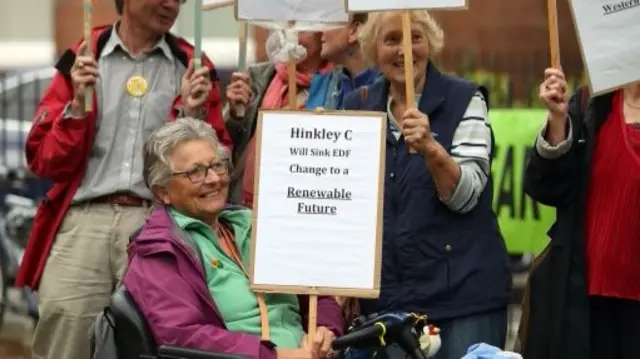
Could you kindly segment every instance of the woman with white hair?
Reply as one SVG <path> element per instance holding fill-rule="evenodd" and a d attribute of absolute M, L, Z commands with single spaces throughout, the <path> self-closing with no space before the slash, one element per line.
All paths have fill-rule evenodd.
<path fill-rule="evenodd" d="M 129 266 L 124 278 L 125 286 L 145 318 L 158 345 L 167 344 L 213 352 L 235 354 L 249 358 L 272 359 L 309 359 L 323 357 L 329 351 L 332 339 L 341 334 L 344 326 L 340 308 L 333 297 L 321 297 L 318 301 L 318 326 L 313 344 L 309 345 L 306 337 L 303 317 L 307 315 L 306 300 L 293 295 L 275 294 L 256 294 L 250 289 L 248 276 L 251 224 L 251 211 L 243 208 L 233 208 L 225 206 L 229 184 L 229 161 L 227 152 L 219 142 L 213 129 L 204 122 L 193 119 L 180 119 L 169 123 L 152 134 L 144 148 L 144 179 L 154 195 L 155 205 L 145 224 L 135 235 L 129 249 Z"/>
<path fill-rule="evenodd" d="M 372 12 L 359 33 L 360 45 L 365 59 L 382 73 L 384 80 L 375 82 L 365 91 L 350 93 L 344 100 L 344 109 L 378 111 L 388 113 L 385 173 L 382 282 L 381 295 L 377 300 L 360 300 L 362 314 L 396 311 L 415 312 L 428 315 L 430 322 L 441 328 L 442 345 L 436 359 L 460 359 L 472 344 L 482 342 L 503 348 L 505 342 L 507 325 L 507 308 L 511 279 L 507 253 L 492 206 L 492 185 L 490 171 L 493 144 L 485 89 L 463 79 L 440 73 L 430 59 L 443 48 L 443 31 L 427 11 L 410 11 L 414 79 L 405 79 L 402 21 L 402 12 Z M 405 87 L 407 80 L 414 84 L 417 108 L 408 108 Z M 389 350 L 390 357 L 395 358 L 398 352 Z"/>

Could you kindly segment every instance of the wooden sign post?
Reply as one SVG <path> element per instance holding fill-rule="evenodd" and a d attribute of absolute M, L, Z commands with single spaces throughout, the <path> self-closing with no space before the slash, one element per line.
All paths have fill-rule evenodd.
<path fill-rule="evenodd" d="M 246 72 L 247 66 L 247 45 L 248 27 L 248 23 L 245 21 L 239 21 L 239 29 L 238 33 L 239 41 L 238 71 L 242 73 Z M 246 107 L 244 104 L 238 104 L 235 109 L 235 113 L 237 117 L 245 117 Z"/>
<path fill-rule="evenodd" d="M 202 16 L 203 0 L 195 0 L 194 3 L 194 52 L 193 56 L 194 62 L 194 70 L 200 69 L 202 65 Z"/>
<path fill-rule="evenodd" d="M 268 28 L 284 31 L 286 46 L 288 51 L 286 60 L 288 75 L 288 96 L 289 108 L 292 112 L 298 110 L 297 96 L 296 67 L 298 60 L 288 47 L 294 48 L 297 43 L 298 22 L 329 23 L 348 23 L 348 18 L 344 6 L 344 0 L 274 0 L 270 1 L 258 0 L 237 0 L 235 4 L 235 12 L 237 21 L 253 22 Z M 324 293 L 313 288 L 312 282 L 308 286 L 296 287 L 295 294 L 306 294 L 310 295 L 308 334 L 309 341 L 314 339 L 317 322 L 317 295 Z M 255 286 L 255 290 L 277 291 L 283 288 L 279 286 L 269 286 L 265 287 Z M 256 270 L 253 264 L 252 274 L 262 273 L 266 269 L 261 267 Z M 257 156 L 260 157 L 260 139 L 257 139 Z M 257 201 L 261 192 L 257 192 L 255 203 L 256 214 L 258 210 Z M 258 236 L 253 240 L 260 240 L 264 237 Z M 255 182 L 257 187 L 259 181 L 257 176 Z M 260 221 L 260 225 L 264 226 L 265 221 Z M 255 166 L 260 166 L 258 158 Z M 278 284 L 270 282 L 270 277 L 267 284 Z M 260 136 L 260 132 L 256 132 L 256 136 Z M 254 234 L 258 232 L 254 227 Z M 254 226 L 259 222 L 255 220 Z"/>
<path fill-rule="evenodd" d="M 309 294 L 309 312 L 308 335 L 310 340 L 314 337 L 317 324 L 317 303 L 319 295 L 375 298 L 379 297 L 382 244 L 382 220 L 384 171 L 379 170 L 385 166 L 386 118 L 385 113 L 338 111 L 332 112 L 290 111 L 261 111 L 256 130 L 256 178 L 254 184 L 254 212 L 251 248 L 250 280 L 253 291 L 264 293 Z"/>
<path fill-rule="evenodd" d="M 561 66 L 560 57 L 559 40 L 559 36 L 557 14 L 557 0 L 547 0 L 548 23 L 549 31 L 550 58 L 551 66 L 560 70 Z"/>
<path fill-rule="evenodd" d="M 385 0 L 346 0 L 347 8 L 348 12 L 398 11 L 402 12 L 403 49 L 404 57 L 405 87 L 406 99 L 406 105 L 408 109 L 416 108 L 415 81 L 412 49 L 411 22 L 411 10 L 446 9 L 467 9 L 467 0 L 400 0 L 392 2 Z M 416 153 L 416 149 L 410 148 L 409 153 Z"/>
<path fill-rule="evenodd" d="M 92 25 L 92 21 L 93 5 L 92 0 L 84 0 L 83 9 L 83 20 L 84 40 L 86 44 L 84 56 L 93 57 Z M 93 111 L 93 87 L 88 86 L 85 90 L 85 110 L 87 113 Z"/>
<path fill-rule="evenodd" d="M 287 64 L 288 78 L 288 96 L 289 108 L 293 111 L 298 110 L 297 97 L 297 91 L 296 70 L 297 60 L 290 53 Z M 285 31 L 286 42 L 292 44 L 297 42 L 297 33 L 294 29 L 295 23 L 293 20 L 288 23 L 288 27 Z"/>

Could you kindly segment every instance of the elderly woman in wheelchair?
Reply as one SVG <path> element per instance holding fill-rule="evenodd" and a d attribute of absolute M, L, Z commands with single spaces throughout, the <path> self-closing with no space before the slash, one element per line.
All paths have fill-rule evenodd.
<path fill-rule="evenodd" d="M 275 294 L 256 294 L 250 289 L 248 274 L 251 222 L 251 210 L 226 206 L 229 178 L 229 161 L 226 151 L 219 143 L 213 130 L 204 122 L 193 119 L 180 119 L 166 125 L 152 134 L 144 147 L 144 179 L 154 194 L 157 203 L 145 224 L 133 237 L 129 250 L 129 267 L 122 281 L 131 298 L 146 321 L 156 343 L 261 359 L 307 359 L 324 357 L 330 349 L 332 340 L 342 334 L 345 325 L 340 307 L 333 297 L 320 297 L 318 301 L 317 334 L 312 344 L 307 343 L 304 324 L 308 309 L 303 306 L 308 302 L 293 295 Z"/>

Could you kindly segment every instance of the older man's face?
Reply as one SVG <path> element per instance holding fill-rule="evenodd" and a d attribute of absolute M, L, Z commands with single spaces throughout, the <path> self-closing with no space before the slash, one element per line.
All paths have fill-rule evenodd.
<path fill-rule="evenodd" d="M 165 204 L 172 206 L 185 215 L 202 220 L 208 224 L 225 206 L 228 193 L 229 178 L 228 171 L 228 163 L 220 157 L 208 141 L 191 141 L 177 145 L 174 149 L 171 157 L 174 173 L 167 187 L 162 199 Z"/>
<path fill-rule="evenodd" d="M 180 7 L 184 0 L 125 0 L 124 12 L 131 17 L 142 26 L 156 33 L 158 36 L 163 35 L 169 31 L 175 22 L 179 13 Z"/>

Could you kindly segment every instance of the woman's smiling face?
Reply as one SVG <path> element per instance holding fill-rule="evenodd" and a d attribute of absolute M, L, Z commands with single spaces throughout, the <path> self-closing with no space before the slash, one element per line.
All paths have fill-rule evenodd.
<path fill-rule="evenodd" d="M 225 207 L 229 187 L 228 160 L 221 158 L 209 142 L 202 140 L 195 140 L 181 143 L 175 146 L 170 157 L 173 174 L 168 184 L 159 195 L 164 204 L 172 206 L 183 214 L 208 222 L 218 214 Z"/>
<path fill-rule="evenodd" d="M 400 84 L 405 82 L 403 37 L 401 12 L 389 12 L 384 14 L 379 25 L 376 44 L 376 58 L 379 69 L 390 82 Z M 424 28 L 418 22 L 412 22 L 411 27 L 414 80 L 417 84 L 425 76 L 426 68 L 430 53 L 428 38 Z"/>

